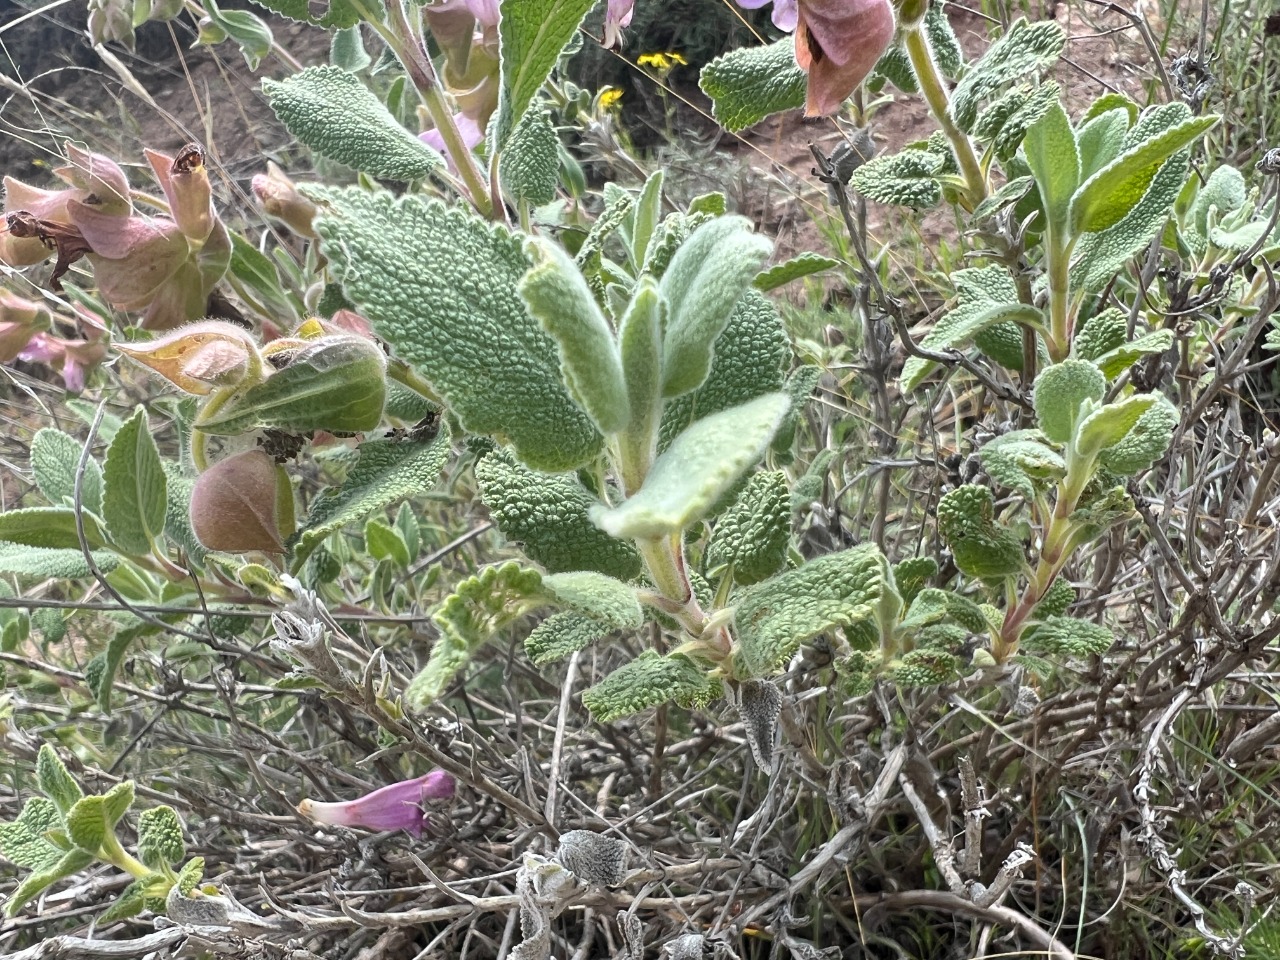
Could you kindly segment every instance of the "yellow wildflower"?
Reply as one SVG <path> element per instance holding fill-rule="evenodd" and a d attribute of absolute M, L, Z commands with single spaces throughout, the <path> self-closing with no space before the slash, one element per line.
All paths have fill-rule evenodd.
<path fill-rule="evenodd" d="M 668 71 L 677 65 L 687 65 L 688 61 L 680 54 L 676 52 L 657 52 L 640 55 L 637 59 L 637 65 L 651 67 L 660 71 Z"/>
<path fill-rule="evenodd" d="M 616 108 L 623 96 L 623 91 L 615 87 L 608 86 L 601 90 L 598 95 L 598 104 L 600 109 L 607 111 Z"/>

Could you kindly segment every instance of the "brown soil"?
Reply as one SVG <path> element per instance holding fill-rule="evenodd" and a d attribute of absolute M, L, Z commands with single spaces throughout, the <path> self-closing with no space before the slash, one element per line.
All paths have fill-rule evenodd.
<path fill-rule="evenodd" d="M 770 212 L 756 211 L 776 233 L 782 253 L 830 249 L 814 218 L 826 201 L 814 174 L 810 142 L 828 155 L 845 135 L 832 119 L 807 121 L 794 112 L 767 120 L 739 138 L 735 149 L 739 157 L 762 175 L 774 176 L 792 189 L 784 204 L 775 203 Z M 1061 22 L 1070 39 L 1066 55 L 1051 76 L 1063 89 L 1068 112 L 1077 117 L 1094 99 L 1108 91 L 1123 92 L 1143 104 L 1148 99 L 1144 87 L 1158 82 L 1149 53 L 1134 22 L 1120 14 L 1082 0 L 1052 5 L 1050 13 Z M 872 203 L 868 209 L 868 228 L 873 240 L 889 245 L 892 256 L 922 256 L 931 267 L 940 244 L 956 245 L 959 235 L 950 211 L 942 206 L 922 213 Z M 870 125 L 879 154 L 896 152 L 908 144 L 928 137 L 937 127 L 919 95 L 901 93 L 891 86 L 884 89 L 881 101 L 873 104 Z M 990 22 L 967 9 L 950 6 L 953 27 L 969 60 L 979 57 L 989 44 Z M 1128 5 L 1139 15 L 1154 15 L 1154 5 L 1141 1 Z M 1155 22 L 1151 28 L 1158 37 L 1164 31 L 1164 24 Z"/>

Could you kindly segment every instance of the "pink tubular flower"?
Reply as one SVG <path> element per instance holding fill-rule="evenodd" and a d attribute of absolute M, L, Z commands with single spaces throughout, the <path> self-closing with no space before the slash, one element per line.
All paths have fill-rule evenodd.
<path fill-rule="evenodd" d="M 318 823 L 350 827 L 362 827 L 378 831 L 405 830 L 415 837 L 431 827 L 423 807 L 425 801 L 450 799 L 454 796 L 456 783 L 453 776 L 444 771 L 436 770 L 418 778 L 401 782 L 384 787 L 353 801 L 326 803 L 304 799 L 298 806 L 298 813 Z"/>
<path fill-rule="evenodd" d="M 810 117 L 834 115 L 870 72 L 893 39 L 895 28 L 893 8 L 889 0 L 798 0 L 795 52 L 798 65 L 809 75 L 805 114 Z"/>

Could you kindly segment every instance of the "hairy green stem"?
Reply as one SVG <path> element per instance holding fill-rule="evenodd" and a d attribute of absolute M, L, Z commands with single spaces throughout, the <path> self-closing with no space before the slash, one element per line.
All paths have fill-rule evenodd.
<path fill-rule="evenodd" d="M 1067 474 L 1058 485 L 1055 507 L 1046 524 L 1038 561 L 1027 586 L 1016 604 L 1008 613 L 991 653 L 997 662 L 1004 663 L 1017 652 L 1021 637 L 1032 614 L 1070 558 L 1070 544 L 1078 526 L 1071 518 L 1093 472 L 1093 461 L 1074 461 L 1069 451 Z"/>
<path fill-rule="evenodd" d="M 150 875 L 154 872 L 124 850 L 114 832 L 108 831 L 99 851 L 99 856 L 116 867 L 128 873 L 137 880 Z"/>
<path fill-rule="evenodd" d="M 434 67 L 408 17 L 400 0 L 388 0 L 384 5 L 387 12 L 387 22 L 383 22 L 363 0 L 352 0 L 354 7 L 370 24 L 401 62 L 440 134 L 447 152 L 467 189 L 472 203 L 481 215 L 489 219 L 495 212 L 484 177 L 471 151 L 466 147 L 443 93 Z"/>
<path fill-rule="evenodd" d="M 1066 359 L 1070 352 L 1072 336 L 1069 273 L 1070 260 L 1074 244 L 1072 238 L 1063 236 L 1051 224 L 1047 238 L 1047 258 L 1050 314 L 1050 337 L 1046 345 L 1052 361 L 1056 363 Z"/>
<path fill-rule="evenodd" d="M 973 146 L 967 135 L 956 126 L 950 111 L 950 101 L 944 79 L 940 72 L 921 23 L 905 29 L 903 41 L 921 92 L 935 120 L 951 144 L 966 184 L 964 202 L 966 209 L 973 210 L 987 195 L 986 178 Z"/>

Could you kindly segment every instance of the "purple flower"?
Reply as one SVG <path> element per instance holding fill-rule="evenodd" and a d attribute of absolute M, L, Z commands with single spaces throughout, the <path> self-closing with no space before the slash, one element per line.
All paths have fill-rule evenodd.
<path fill-rule="evenodd" d="M 798 0 L 772 0 L 773 6 L 771 17 L 774 24 L 777 28 L 786 32 L 791 32 L 795 30 L 798 22 Z M 759 9 L 771 1 L 769 0 L 736 0 L 739 6 L 745 9 Z"/>
<path fill-rule="evenodd" d="M 384 787 L 353 801 L 326 803 L 304 799 L 298 806 L 298 813 L 319 823 L 350 827 L 363 827 L 378 831 L 405 830 L 416 837 L 431 826 L 423 807 L 425 801 L 446 800 L 454 796 L 456 783 L 453 776 L 444 771 L 436 770 L 418 778 L 401 782 Z"/>
<path fill-rule="evenodd" d="M 608 48 L 619 47 L 621 30 L 630 25 L 633 15 L 634 0 L 608 0 L 604 28 L 604 46 Z"/>

